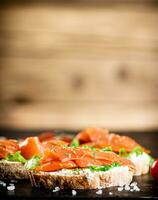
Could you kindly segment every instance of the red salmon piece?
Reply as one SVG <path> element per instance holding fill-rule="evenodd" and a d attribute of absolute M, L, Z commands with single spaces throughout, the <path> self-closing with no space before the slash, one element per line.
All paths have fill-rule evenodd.
<path fill-rule="evenodd" d="M 10 139 L 8 140 L 0 140 L 0 158 L 4 158 L 9 154 L 13 154 L 19 150 L 19 147 L 18 142 L 19 141 Z"/>
<path fill-rule="evenodd" d="M 93 128 L 90 128 L 86 129 L 87 130 L 81 132 L 76 136 L 78 140 L 82 143 L 93 142 L 95 142 L 103 140 L 107 140 L 109 133 L 110 132 L 106 129 Z"/>
<path fill-rule="evenodd" d="M 38 138 L 39 137 L 30 137 L 26 138 L 23 142 L 20 143 L 20 148 L 21 154 L 25 157 L 23 158 L 29 159 L 35 155 L 41 156 L 43 153 L 42 146 Z"/>
<path fill-rule="evenodd" d="M 72 161 L 63 162 L 63 163 L 59 161 L 51 161 L 53 162 L 49 162 L 37 167 L 36 166 L 36 171 L 41 171 L 48 172 L 57 171 L 61 169 L 70 169 L 75 168 L 78 166 Z"/>

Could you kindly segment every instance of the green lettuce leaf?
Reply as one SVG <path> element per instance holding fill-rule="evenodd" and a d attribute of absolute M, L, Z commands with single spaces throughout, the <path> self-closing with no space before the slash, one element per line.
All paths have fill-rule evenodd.
<path fill-rule="evenodd" d="M 139 146 L 137 147 L 136 147 L 132 150 L 130 154 L 134 153 L 138 156 L 143 154 L 143 149 Z"/>
<path fill-rule="evenodd" d="M 107 171 L 115 167 L 117 167 L 121 165 L 118 163 L 113 163 L 112 165 L 98 166 L 92 166 L 88 168 L 92 171 Z"/>
<path fill-rule="evenodd" d="M 84 149 L 88 149 L 94 151 L 98 151 L 100 150 L 92 146 L 85 145 L 81 147 Z"/>
<path fill-rule="evenodd" d="M 22 156 L 20 151 L 17 151 L 17 152 L 13 154 L 9 154 L 5 159 L 5 160 L 10 161 L 15 161 L 23 163 L 26 163 L 26 159 Z"/>
<path fill-rule="evenodd" d="M 32 159 L 27 160 L 27 162 L 25 164 L 25 168 L 28 169 L 34 169 L 41 164 L 40 163 L 41 158 L 38 156 L 36 155 L 31 158 Z"/>
<path fill-rule="evenodd" d="M 80 144 L 78 139 L 76 138 L 74 138 L 71 143 L 70 146 L 73 147 L 78 147 Z"/>
<path fill-rule="evenodd" d="M 128 155 L 127 150 L 126 152 L 125 148 L 121 148 L 120 150 L 119 148 L 119 155 L 122 157 L 127 157 Z"/>
<path fill-rule="evenodd" d="M 102 149 L 100 150 L 104 152 L 111 151 L 112 151 L 112 147 L 110 146 L 108 146 Z"/>

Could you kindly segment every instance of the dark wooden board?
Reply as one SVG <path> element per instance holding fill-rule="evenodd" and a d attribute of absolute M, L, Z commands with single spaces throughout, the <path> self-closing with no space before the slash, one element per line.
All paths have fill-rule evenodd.
<path fill-rule="evenodd" d="M 0 186 L 0 199 L 74 199 L 72 198 L 81 199 L 112 199 L 110 198 L 117 199 L 158 199 L 158 182 L 156 182 L 149 174 L 139 177 L 135 177 L 135 181 L 137 181 L 140 189 L 140 192 L 133 192 L 123 191 L 119 192 L 116 187 L 105 189 L 103 190 L 103 194 L 101 195 L 97 195 L 96 192 L 98 190 L 77 190 L 77 194 L 76 196 L 72 196 L 71 190 L 62 190 L 58 192 L 54 193 L 52 191 L 43 189 L 32 188 L 28 181 L 19 181 L 14 185 L 16 186 L 15 191 L 9 191 L 5 188 L 7 187 Z M 152 151 L 155 158 L 158 153 L 158 144 L 157 146 L 158 138 L 158 133 L 154 132 L 150 132 L 152 133 L 126 133 L 126 135 L 131 135 L 138 141 L 143 145 L 144 145 L 152 150 Z M 8 137 L 18 137 L 20 132 L 22 134 L 19 136 L 25 135 L 29 135 L 31 132 L 32 136 L 41 131 L 30 131 L 0 130 L 0 136 L 4 135 Z M 112 195 L 109 195 L 109 192 L 112 192 Z M 64 131 L 56 131 L 60 133 Z M 8 184 L 11 182 L 5 182 Z M 68 132 L 66 131 L 66 133 L 70 133 Z"/>

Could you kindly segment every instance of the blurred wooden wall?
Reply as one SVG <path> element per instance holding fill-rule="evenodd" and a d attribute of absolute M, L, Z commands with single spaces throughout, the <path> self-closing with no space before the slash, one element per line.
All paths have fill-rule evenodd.
<path fill-rule="evenodd" d="M 79 5 L 54 4 L 49 2 L 44 4 L 31 3 L 2 6 L 0 10 L 0 106 L 1 110 L 0 115 L 0 126 L 22 128 L 61 128 L 72 129 L 83 128 L 89 126 L 100 126 L 120 130 L 149 130 L 158 128 L 158 9 L 157 4 L 152 4 L 148 3 L 135 4 L 119 3 L 107 4 L 99 6 L 79 4 Z"/>

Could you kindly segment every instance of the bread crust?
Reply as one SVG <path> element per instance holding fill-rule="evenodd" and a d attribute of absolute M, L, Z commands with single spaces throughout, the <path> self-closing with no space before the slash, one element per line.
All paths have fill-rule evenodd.
<path fill-rule="evenodd" d="M 66 188 L 75 189 L 92 189 L 103 188 L 115 186 L 129 185 L 132 180 L 134 172 L 128 169 L 129 170 L 125 172 L 124 170 L 118 172 L 118 177 L 116 177 L 116 173 L 112 172 L 113 171 L 101 172 L 97 173 L 97 172 L 92 173 L 92 176 L 90 177 L 85 173 L 77 175 L 65 175 L 54 173 L 42 172 L 33 174 L 34 182 L 33 186 L 40 187 L 44 187 L 48 189 L 53 189 L 58 186 L 61 189 L 68 189 Z M 121 177 L 120 181 L 119 182 L 119 177 Z"/>
<path fill-rule="evenodd" d="M 8 161 L 2 160 L 0 162 L 0 178 L 3 179 L 29 179 L 28 170 L 25 169 L 22 163 L 18 162 L 12 162 Z"/>

